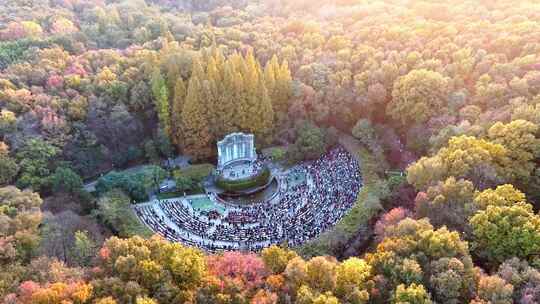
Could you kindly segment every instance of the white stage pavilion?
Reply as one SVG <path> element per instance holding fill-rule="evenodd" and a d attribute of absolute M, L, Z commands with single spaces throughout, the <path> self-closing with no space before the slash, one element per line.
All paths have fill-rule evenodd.
<path fill-rule="evenodd" d="M 217 143 L 218 155 L 218 164 L 217 168 L 221 175 L 227 179 L 234 180 L 248 178 L 256 174 L 257 173 L 254 164 L 257 158 L 254 141 L 254 135 L 239 132 L 229 134 L 222 140 Z"/>

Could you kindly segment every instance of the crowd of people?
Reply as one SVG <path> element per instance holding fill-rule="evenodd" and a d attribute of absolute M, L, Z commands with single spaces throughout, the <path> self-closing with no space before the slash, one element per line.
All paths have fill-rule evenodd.
<path fill-rule="evenodd" d="M 297 246 L 318 235 L 337 223 L 355 203 L 362 182 L 358 163 L 350 153 L 339 147 L 330 151 L 317 160 L 300 164 L 290 169 L 284 176 L 278 177 L 281 183 L 288 183 L 283 187 L 278 187 L 278 193 L 267 200 L 250 205 L 240 206 L 226 205 L 224 213 L 211 217 L 192 209 L 186 200 L 175 199 L 135 207 L 138 216 L 154 231 L 173 241 L 179 241 L 200 247 L 209 251 L 239 249 L 258 250 L 269 245 L 286 242 L 291 246 Z M 305 176 L 298 182 L 291 182 L 298 179 L 298 176 Z"/>

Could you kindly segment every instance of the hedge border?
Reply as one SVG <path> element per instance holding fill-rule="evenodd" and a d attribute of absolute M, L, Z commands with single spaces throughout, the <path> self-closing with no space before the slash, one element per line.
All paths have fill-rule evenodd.
<path fill-rule="evenodd" d="M 263 186 L 267 184 L 270 178 L 271 174 L 269 167 L 265 167 L 261 173 L 255 177 L 239 180 L 234 181 L 226 179 L 222 177 L 218 177 L 216 181 L 216 185 L 220 188 L 228 192 L 236 192 L 244 190 Z"/>

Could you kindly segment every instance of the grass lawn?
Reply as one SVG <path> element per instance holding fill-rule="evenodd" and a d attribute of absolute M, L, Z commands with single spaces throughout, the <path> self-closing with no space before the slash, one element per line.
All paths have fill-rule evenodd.
<path fill-rule="evenodd" d="M 156 195 L 158 199 L 169 199 L 173 198 L 182 197 L 184 196 L 184 192 L 176 191 L 172 192 L 162 193 L 159 193 Z M 186 195 L 191 195 L 204 194 L 205 192 L 203 188 L 197 187 L 196 189 L 190 190 L 185 192 Z"/>
<path fill-rule="evenodd" d="M 169 192 L 165 193 L 159 193 L 156 195 L 158 199 L 162 200 L 174 198 L 180 197 L 184 195 L 183 193 L 179 192 Z"/>
<path fill-rule="evenodd" d="M 224 213 L 225 212 L 225 208 L 223 206 L 217 205 L 211 200 L 209 198 L 205 197 L 201 197 L 199 198 L 189 199 L 190 204 L 192 205 L 193 209 L 201 211 L 216 211 L 220 213 Z"/>

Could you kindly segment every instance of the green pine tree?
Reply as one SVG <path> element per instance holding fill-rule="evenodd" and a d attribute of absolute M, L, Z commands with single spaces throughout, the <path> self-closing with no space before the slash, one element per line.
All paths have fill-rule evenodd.
<path fill-rule="evenodd" d="M 161 127 L 164 131 L 167 136 L 171 137 L 170 107 L 169 102 L 169 92 L 167 87 L 166 82 L 161 73 L 157 68 L 153 74 L 151 80 L 151 87 L 157 114 Z"/>
<path fill-rule="evenodd" d="M 181 114 L 184 133 L 184 151 L 197 159 L 202 159 L 210 156 L 212 149 L 211 145 L 212 141 L 211 134 L 206 114 L 207 109 L 204 105 L 202 98 L 202 87 L 201 83 L 197 77 L 192 77 L 190 80 L 186 98 L 183 109 Z"/>
<path fill-rule="evenodd" d="M 182 78 L 178 78 L 175 85 L 174 90 L 174 97 L 172 105 L 171 118 L 173 128 L 172 141 L 175 146 L 181 150 L 183 143 L 182 116 L 183 106 L 184 108 L 184 103 L 187 93 L 187 89 L 185 83 Z"/>
<path fill-rule="evenodd" d="M 276 112 L 287 113 L 289 107 L 289 103 L 292 96 L 292 78 L 290 70 L 289 70 L 287 61 L 282 62 L 281 67 L 277 62 L 277 57 L 274 64 L 273 64 L 275 76 L 275 86 L 271 94 L 272 101 L 274 108 Z"/>

